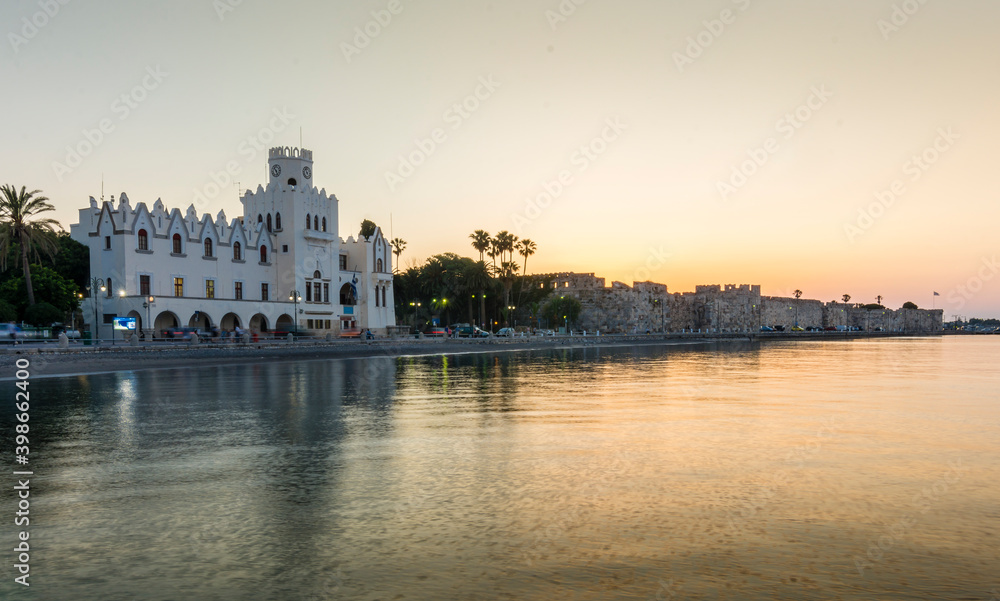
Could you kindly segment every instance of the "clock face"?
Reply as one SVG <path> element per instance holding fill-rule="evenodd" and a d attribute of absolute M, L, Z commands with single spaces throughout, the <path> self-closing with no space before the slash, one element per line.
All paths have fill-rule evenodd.
<path fill-rule="evenodd" d="M 271 172 L 272 177 L 277 177 L 281 174 L 281 169 L 280 165 L 276 164 L 271 167 L 270 173 Z"/>
<path fill-rule="evenodd" d="M 304 179 L 310 179 L 312 174 L 311 168 L 307 165 L 308 166 L 304 166 L 302 171 Z"/>

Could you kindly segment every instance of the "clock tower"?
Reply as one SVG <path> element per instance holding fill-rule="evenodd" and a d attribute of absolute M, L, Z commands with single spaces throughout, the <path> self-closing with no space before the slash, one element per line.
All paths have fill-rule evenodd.
<path fill-rule="evenodd" d="M 283 186 L 303 187 L 308 190 L 313 187 L 313 175 L 312 170 L 313 166 L 312 151 L 293 147 L 276 147 L 270 149 L 268 164 L 269 183 L 277 183 Z"/>

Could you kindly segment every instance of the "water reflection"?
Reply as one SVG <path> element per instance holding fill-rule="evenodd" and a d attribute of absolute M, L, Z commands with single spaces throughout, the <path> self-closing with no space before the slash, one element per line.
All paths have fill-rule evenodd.
<path fill-rule="evenodd" d="M 32 532 L 39 585 L 22 598 L 179 599 L 389 599 L 912 598 L 922 596 L 982 598 L 996 572 L 1000 465 L 993 450 L 1000 441 L 1000 382 L 991 361 L 998 348 L 982 341 L 929 339 L 674 348 L 657 346 L 268 363 L 74 377 L 33 382 L 33 440 L 39 519 Z M 912 523 L 890 545 L 886 528 L 914 513 Z M 959 477 L 940 487 L 955 460 L 963 467 Z M 932 495 L 915 508 L 912 500 L 925 489 Z M 9 583 L 1 583 L 0 598 L 13 594 Z M 855 558 L 871 563 L 859 575 Z"/>

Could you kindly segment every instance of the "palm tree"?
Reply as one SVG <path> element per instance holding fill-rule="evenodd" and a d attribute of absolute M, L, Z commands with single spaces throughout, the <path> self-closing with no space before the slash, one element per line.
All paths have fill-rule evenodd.
<path fill-rule="evenodd" d="M 851 298 L 852 297 L 848 294 L 844 294 L 842 297 L 842 299 L 845 304 L 849 302 Z"/>
<path fill-rule="evenodd" d="M 491 239 L 489 233 L 482 229 L 476 230 L 468 236 L 473 240 L 472 245 L 480 254 L 480 261 L 484 261 L 484 253 L 490 249 L 491 243 L 490 245 Z"/>
<path fill-rule="evenodd" d="M 799 303 L 796 301 L 795 307 L 795 324 L 794 322 L 795 327 L 799 327 L 798 318 Z M 800 299 L 803 293 L 801 290 L 797 289 L 792 293 L 796 300 Z"/>
<path fill-rule="evenodd" d="M 524 265 L 523 274 L 527 276 L 526 265 L 527 258 L 535 253 L 537 249 L 536 243 L 529 239 L 523 239 L 517 243 L 517 249 L 520 255 L 524 256 Z"/>
<path fill-rule="evenodd" d="M 495 274 L 499 273 L 496 260 L 498 256 L 502 254 L 501 248 L 502 244 L 498 236 L 490 239 L 489 248 L 486 253 L 491 259 L 492 265 L 492 269 Z"/>
<path fill-rule="evenodd" d="M 58 250 L 57 232 L 60 228 L 56 220 L 49 218 L 37 218 L 39 214 L 55 210 L 46 197 L 35 195 L 40 194 L 40 190 L 27 191 L 23 185 L 19 192 L 13 186 L 5 185 L 0 188 L 0 264 L 5 270 L 7 258 L 13 243 L 19 244 L 24 278 L 28 295 L 29 306 L 34 305 L 35 301 L 29 265 L 29 256 L 33 253 L 36 259 L 40 257 L 39 250 L 52 257 Z"/>
<path fill-rule="evenodd" d="M 506 260 L 504 253 L 509 254 L 510 259 L 512 262 L 515 242 L 517 241 L 517 237 L 511 234 L 507 230 L 499 231 L 495 239 L 499 253 L 501 266 Z"/>
<path fill-rule="evenodd" d="M 396 266 L 394 269 L 394 273 L 398 272 L 399 257 L 403 251 L 406 247 L 407 243 L 406 241 L 396 236 L 390 243 L 393 253 L 396 257 Z"/>
<path fill-rule="evenodd" d="M 488 267 L 484 261 L 480 261 L 466 269 L 463 275 L 463 282 L 467 292 L 475 291 L 479 291 L 480 307 L 480 316 L 479 323 L 481 328 L 485 323 L 485 291 L 490 286 L 491 280 Z"/>

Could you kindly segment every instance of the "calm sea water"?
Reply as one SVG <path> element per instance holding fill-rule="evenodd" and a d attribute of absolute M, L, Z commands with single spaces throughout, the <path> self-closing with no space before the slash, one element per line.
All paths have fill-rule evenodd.
<path fill-rule="evenodd" d="M 682 347 L 659 346 L 277 363 L 43 379 L 32 382 L 31 588 L 13 584 L 13 552 L 5 551 L 0 599 L 123 600 L 541 599 L 1000 599 L 1000 337 L 969 337 Z M 13 548 L 17 530 L 3 518 L 2 547 Z M 1 417 L 7 451 L 12 417 L 9 409 Z M 13 515 L 12 475 L 2 505 Z"/>

